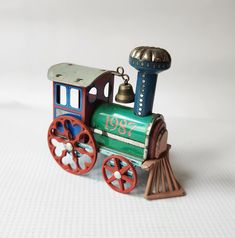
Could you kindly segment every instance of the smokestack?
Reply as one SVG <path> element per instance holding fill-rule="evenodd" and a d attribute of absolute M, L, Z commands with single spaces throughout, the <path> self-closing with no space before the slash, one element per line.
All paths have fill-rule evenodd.
<path fill-rule="evenodd" d="M 135 94 L 134 111 L 135 114 L 142 117 L 146 116 L 152 113 L 152 110 L 154 98 L 157 79 L 158 73 L 165 70 L 169 69 L 171 64 L 171 58 L 169 53 L 165 50 L 160 48 L 144 46 L 140 46 L 132 50 L 129 56 L 129 64 L 138 70 L 136 90 Z"/>

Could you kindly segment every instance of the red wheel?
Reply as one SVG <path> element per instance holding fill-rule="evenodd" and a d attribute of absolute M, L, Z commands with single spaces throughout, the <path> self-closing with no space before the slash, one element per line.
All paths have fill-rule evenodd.
<path fill-rule="evenodd" d="M 115 155 L 113 155 L 108 157 L 103 161 L 102 168 L 102 172 L 104 179 L 109 186 L 116 191 L 122 193 L 128 193 L 132 191 L 135 187 L 137 183 L 137 174 L 135 169 L 131 162 L 125 158 L 121 156 Z"/>
<path fill-rule="evenodd" d="M 48 132 L 48 143 L 50 151 L 53 157 L 60 166 L 68 172 L 78 175 L 79 174 L 84 174 L 92 169 L 96 161 L 97 156 L 97 152 L 94 139 L 89 129 L 83 122 L 78 119 L 71 116 L 61 116 L 53 120 L 50 126 Z"/>

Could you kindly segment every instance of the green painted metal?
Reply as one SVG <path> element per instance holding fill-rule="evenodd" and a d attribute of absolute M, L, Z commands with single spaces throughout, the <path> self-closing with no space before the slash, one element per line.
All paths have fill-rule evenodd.
<path fill-rule="evenodd" d="M 91 128 L 100 130 L 103 133 L 101 134 L 94 132 L 94 136 L 98 146 L 100 147 L 104 146 L 113 150 L 118 151 L 128 157 L 134 158 L 135 163 L 139 165 L 144 159 L 144 151 L 147 145 L 145 145 L 146 138 L 149 127 L 152 122 L 157 116 L 154 114 L 144 117 L 139 117 L 133 114 L 133 108 L 126 107 L 121 105 L 115 104 L 102 103 L 97 107 L 92 116 L 91 121 Z M 111 138 L 107 133 L 117 136 L 117 138 Z M 128 142 L 123 139 L 128 138 Z M 138 142 L 141 146 L 142 143 L 142 147 L 138 146 Z"/>
<path fill-rule="evenodd" d="M 133 108 L 131 108 L 116 104 L 111 104 L 103 103 L 96 108 L 91 119 L 91 127 L 107 132 L 142 143 L 145 143 L 147 129 L 155 117 L 155 113 L 145 117 L 140 117 L 136 116 L 133 112 Z"/>
<path fill-rule="evenodd" d="M 144 149 L 130 144 L 107 137 L 99 134 L 94 133 L 94 137 L 97 144 L 98 142 L 98 146 L 102 146 L 104 145 L 108 148 L 120 151 L 120 152 L 124 152 L 125 154 L 132 156 L 134 156 L 136 161 L 141 162 L 143 161 L 143 157 Z"/>
<path fill-rule="evenodd" d="M 109 148 L 104 146 L 100 146 L 99 148 L 99 152 L 104 155 L 109 156 L 116 154 L 123 156 L 129 160 L 131 161 L 131 163 L 135 166 L 139 166 L 139 168 L 142 164 L 143 160 L 142 159 L 137 160 L 136 156 L 132 156 L 128 154 L 118 151 Z"/>

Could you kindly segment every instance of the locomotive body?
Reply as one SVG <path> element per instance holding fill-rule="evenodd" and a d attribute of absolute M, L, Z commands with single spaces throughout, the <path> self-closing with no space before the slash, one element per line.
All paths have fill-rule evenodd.
<path fill-rule="evenodd" d="M 130 77 L 124 74 L 124 70 L 115 72 L 67 63 L 63 63 L 52 66 L 48 72 L 48 78 L 53 81 L 53 112 L 54 118 L 48 130 L 48 143 L 50 151 L 56 162 L 66 171 L 77 175 L 89 172 L 93 167 L 97 158 L 97 153 L 101 153 L 108 157 L 102 163 L 102 171 L 104 179 L 111 188 L 122 193 L 129 193 L 134 189 L 137 183 L 137 175 L 135 167 L 139 166 L 149 172 L 149 177 L 146 188 L 145 197 L 151 199 L 183 195 L 184 191 L 175 178 L 170 166 L 168 154 L 170 147 L 167 143 L 167 131 L 163 116 L 159 114 L 152 113 L 152 108 L 157 77 L 157 73 L 170 67 L 169 57 L 167 52 L 159 48 L 150 47 L 146 50 L 137 48 L 130 54 L 130 64 L 139 69 L 134 108 L 113 103 L 114 76 L 120 76 L 124 79 L 124 83 L 116 98 L 120 102 L 129 102 L 134 99 L 132 87 L 128 82 Z M 152 51 L 151 62 L 147 55 Z"/>
<path fill-rule="evenodd" d="M 123 154 L 132 161 L 140 167 L 142 163 L 147 157 L 148 148 L 149 140 L 149 134 L 152 129 L 153 123 L 160 115 L 154 114 L 144 117 L 139 117 L 134 114 L 132 108 L 122 106 L 117 104 L 113 104 L 103 103 L 97 107 L 92 116 L 91 121 L 91 126 L 93 129 L 95 139 L 99 147 L 102 147 L 102 151 L 111 149 Z"/>

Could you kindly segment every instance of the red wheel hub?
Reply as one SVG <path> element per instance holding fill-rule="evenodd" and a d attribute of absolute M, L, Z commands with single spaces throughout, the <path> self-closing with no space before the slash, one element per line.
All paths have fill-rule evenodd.
<path fill-rule="evenodd" d="M 109 186 L 116 191 L 122 193 L 128 193 L 132 191 L 135 187 L 137 183 L 137 174 L 135 169 L 131 162 L 125 158 L 121 156 L 115 155 L 113 155 L 108 157 L 103 161 L 102 168 L 102 172 L 104 179 Z"/>
<path fill-rule="evenodd" d="M 60 166 L 68 172 L 75 174 L 84 174 L 92 169 L 96 161 L 97 156 L 97 152 L 94 139 L 92 134 L 87 126 L 83 122 L 78 119 L 71 116 L 61 116 L 53 120 L 50 126 L 48 132 L 48 143 L 50 151 L 53 157 Z"/>

